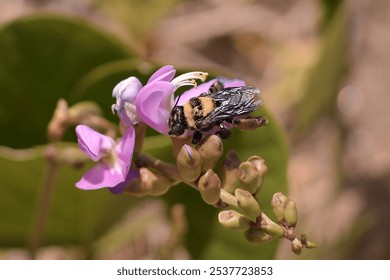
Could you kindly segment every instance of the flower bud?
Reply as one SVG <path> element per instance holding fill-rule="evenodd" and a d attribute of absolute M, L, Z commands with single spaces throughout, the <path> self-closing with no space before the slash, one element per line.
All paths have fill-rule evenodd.
<path fill-rule="evenodd" d="M 202 160 L 202 170 L 203 172 L 208 170 L 209 169 L 213 169 L 216 165 L 220 157 L 222 156 L 223 152 L 223 145 L 220 138 L 215 135 L 211 135 L 207 137 L 202 141 L 198 150 L 201 156 Z"/>
<path fill-rule="evenodd" d="M 218 217 L 219 223 L 220 223 L 225 227 L 230 229 L 241 230 L 247 230 L 250 228 L 250 224 L 251 220 L 234 210 L 224 210 L 219 213 Z"/>
<path fill-rule="evenodd" d="M 244 162 L 239 165 L 238 179 L 240 180 L 242 188 L 246 190 L 252 194 L 256 193 L 259 185 L 259 180 L 260 174 L 253 163 L 249 162 Z"/>
<path fill-rule="evenodd" d="M 273 208 L 273 211 L 276 216 L 277 220 L 279 223 L 283 223 L 284 219 L 284 208 L 287 198 L 283 193 L 279 192 L 278 192 L 274 194 L 272 198 L 271 204 Z"/>
<path fill-rule="evenodd" d="M 198 187 L 203 200 L 208 204 L 213 205 L 217 203 L 220 199 L 220 191 L 221 193 L 220 184 L 220 180 L 216 173 L 211 169 L 209 169 L 199 180 Z"/>
<path fill-rule="evenodd" d="M 234 193 L 236 198 L 237 198 L 237 202 L 238 206 L 242 209 L 245 214 L 252 218 L 255 218 L 260 216 L 261 214 L 261 210 L 259 205 L 255 198 L 253 197 L 251 193 L 245 190 L 239 188 L 237 189 L 236 189 Z"/>
<path fill-rule="evenodd" d="M 297 209 L 296 205 L 294 201 L 290 199 L 287 199 L 284 206 L 284 218 L 286 222 L 289 227 L 295 227 L 297 223 L 298 217 Z"/>
<path fill-rule="evenodd" d="M 303 247 L 301 243 L 298 239 L 294 239 L 291 244 L 292 251 L 297 255 L 300 255 L 302 252 L 302 247 Z"/>
<path fill-rule="evenodd" d="M 139 169 L 139 178 L 135 178 L 131 180 L 125 188 L 124 191 L 125 194 L 130 194 L 136 196 L 142 196 L 147 195 L 158 196 L 163 194 L 167 192 L 172 185 L 172 182 L 166 177 L 162 175 L 157 172 L 153 172 L 147 168 L 143 167 Z"/>
<path fill-rule="evenodd" d="M 284 236 L 285 235 L 285 231 L 283 227 L 279 225 L 274 222 L 267 216 L 263 213 L 261 216 L 261 222 L 260 227 L 263 231 L 272 236 L 275 237 L 279 238 Z"/>
<path fill-rule="evenodd" d="M 68 105 L 66 101 L 64 99 L 60 99 L 57 103 L 56 110 L 55 108 L 54 114 L 48 125 L 47 132 L 49 138 L 53 141 L 57 141 L 61 139 L 69 123 Z"/>
<path fill-rule="evenodd" d="M 201 173 L 201 157 L 199 153 L 196 149 L 189 145 L 184 144 L 186 145 L 183 145 L 178 154 L 176 159 L 179 172 L 182 177 L 184 181 L 191 182 L 193 182 L 198 179 Z"/>
<path fill-rule="evenodd" d="M 234 191 L 240 184 L 238 177 L 239 170 L 240 160 L 236 151 L 233 150 L 229 150 L 227 154 L 225 159 L 222 165 L 221 176 L 221 185 L 223 189 L 230 193 L 233 193 Z"/>
<path fill-rule="evenodd" d="M 256 169 L 259 173 L 257 189 L 256 188 L 256 193 L 257 195 L 260 191 L 261 192 L 264 181 L 265 176 L 268 170 L 266 163 L 265 165 L 265 160 L 260 157 L 256 156 L 251 156 L 253 157 L 248 158 L 247 162 L 249 162 L 255 165 Z"/>
<path fill-rule="evenodd" d="M 317 247 L 316 243 L 309 241 L 307 241 L 305 247 L 309 249 L 317 248 Z"/>
<path fill-rule="evenodd" d="M 273 238 L 265 232 L 259 229 L 251 228 L 245 232 L 245 236 L 248 241 L 255 243 L 263 243 L 272 240 Z"/>

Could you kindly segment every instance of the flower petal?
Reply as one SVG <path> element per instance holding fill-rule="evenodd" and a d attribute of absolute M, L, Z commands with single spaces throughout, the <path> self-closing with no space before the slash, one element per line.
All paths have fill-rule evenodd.
<path fill-rule="evenodd" d="M 115 148 L 121 167 L 125 169 L 125 173 L 127 174 L 130 167 L 134 149 L 135 137 L 135 130 L 133 126 L 131 126 L 127 128 L 127 129 L 121 140 Z"/>
<path fill-rule="evenodd" d="M 98 189 L 106 187 L 114 187 L 125 180 L 126 174 L 123 173 L 114 168 L 110 168 L 106 163 L 100 163 L 88 170 L 83 176 L 80 181 L 76 183 L 76 187 L 85 190 L 91 190 Z"/>
<path fill-rule="evenodd" d="M 78 125 L 76 128 L 76 134 L 78 138 L 78 142 L 81 150 L 89 156 L 92 160 L 97 161 L 104 156 L 114 147 L 115 143 L 113 139 L 96 131 L 89 127 L 85 125 Z"/>
<path fill-rule="evenodd" d="M 172 80 L 176 73 L 176 71 L 173 66 L 169 65 L 165 65 L 167 66 L 164 66 L 155 72 L 149 79 L 147 83 L 149 84 L 150 83 L 154 81 L 164 81 L 168 82 Z"/>
<path fill-rule="evenodd" d="M 113 97 L 117 98 L 117 105 L 119 106 L 123 105 L 124 101 L 128 102 L 132 102 L 134 101 L 137 94 L 142 87 L 142 85 L 138 78 L 132 76 L 118 83 L 114 88 L 112 93 Z"/>
<path fill-rule="evenodd" d="M 179 106 L 184 104 L 187 101 L 193 97 L 197 97 L 198 96 L 202 93 L 207 93 L 210 87 L 211 86 L 218 80 L 219 80 L 223 83 L 225 88 L 232 87 L 245 86 L 245 82 L 241 80 L 237 79 L 229 79 L 222 77 L 218 77 L 220 78 L 213 79 L 207 82 L 200 84 L 200 85 L 185 92 L 178 97 L 176 97 L 175 102 L 176 104 L 177 99 L 180 98 L 178 102 Z"/>
<path fill-rule="evenodd" d="M 130 170 L 127 175 L 125 181 L 120 183 L 117 185 L 111 188 L 109 188 L 110 192 L 114 194 L 118 194 L 123 192 L 123 191 L 126 186 L 133 178 L 140 177 L 138 168 L 133 170 Z"/>
<path fill-rule="evenodd" d="M 175 89 L 174 85 L 169 82 L 159 81 L 155 81 L 155 82 L 148 84 L 144 87 L 141 90 L 137 96 L 136 102 L 137 112 L 143 122 L 157 131 L 163 134 L 167 134 L 168 130 L 168 119 L 171 111 L 173 99 L 173 93 Z"/>

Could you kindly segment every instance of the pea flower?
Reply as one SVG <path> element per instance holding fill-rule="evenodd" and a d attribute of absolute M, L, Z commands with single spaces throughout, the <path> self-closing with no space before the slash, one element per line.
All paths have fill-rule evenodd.
<path fill-rule="evenodd" d="M 186 73 L 175 78 L 176 71 L 173 66 L 167 65 L 156 71 L 150 78 L 145 86 L 140 89 L 138 79 L 131 77 L 121 82 L 114 88 L 113 95 L 118 100 L 113 106 L 113 110 L 116 110 L 123 123 L 127 126 L 142 121 L 155 130 L 163 134 L 168 134 L 168 121 L 170 113 L 177 100 L 180 106 L 191 98 L 207 92 L 211 85 L 215 83 L 217 79 L 210 80 L 209 82 L 203 83 L 198 86 L 195 80 L 200 80 L 204 82 L 208 73 L 197 71 Z M 245 86 L 244 82 L 238 79 L 234 80 L 223 78 L 217 78 L 227 87 Z M 175 91 L 182 86 L 192 86 L 193 88 L 185 92 L 175 100 L 174 95 Z"/>
<path fill-rule="evenodd" d="M 80 180 L 76 183 L 76 187 L 86 190 L 100 189 L 106 187 L 113 188 L 113 192 L 116 192 L 115 187 L 119 185 L 118 191 L 123 187 L 119 184 L 130 179 L 128 175 L 135 176 L 137 174 L 129 172 L 133 153 L 135 138 L 134 128 L 130 126 L 125 133 L 120 141 L 116 143 L 113 139 L 96 131 L 85 125 L 78 125 L 76 128 L 76 134 L 78 138 L 78 142 L 81 150 L 90 157 L 94 161 L 99 163 L 87 171 Z"/>

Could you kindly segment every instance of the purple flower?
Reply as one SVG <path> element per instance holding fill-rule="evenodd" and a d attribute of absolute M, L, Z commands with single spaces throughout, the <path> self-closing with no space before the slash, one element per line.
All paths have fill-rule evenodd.
<path fill-rule="evenodd" d="M 76 128 L 76 132 L 80 149 L 94 161 L 98 162 L 98 164 L 87 171 L 76 185 L 79 189 L 90 190 L 97 189 L 106 187 L 113 188 L 117 186 L 121 183 L 130 178 L 128 175 L 133 153 L 135 138 L 134 128 L 130 126 L 125 133 L 120 141 L 117 144 L 112 138 L 102 134 L 84 125 L 78 125 Z M 137 175 L 131 172 L 132 176 L 136 176 Z"/>
<path fill-rule="evenodd" d="M 135 77 L 130 77 L 118 83 L 114 88 L 112 95 L 116 99 L 116 103 L 111 106 L 113 112 L 116 111 L 118 115 L 126 127 L 128 127 L 137 123 L 140 121 L 138 116 L 136 112 L 135 103 L 136 96 L 142 87 L 141 82 Z"/>
<path fill-rule="evenodd" d="M 149 79 L 146 85 L 141 88 L 139 80 L 135 77 L 131 77 L 121 82 L 114 88 L 113 95 L 118 101 L 111 107 L 116 110 L 123 123 L 127 126 L 133 125 L 140 121 L 142 121 L 155 130 L 163 134 L 168 134 L 168 121 L 170 113 L 177 99 L 174 101 L 174 93 L 179 87 L 186 86 L 192 86 L 193 88 L 183 93 L 180 97 L 178 105 L 181 105 L 191 98 L 208 91 L 209 87 L 218 79 L 214 79 L 206 83 L 203 83 L 197 86 L 196 80 L 204 81 L 207 77 L 208 73 L 198 71 L 186 73 L 175 78 L 176 71 L 173 66 L 167 65 L 156 71 Z M 224 78 L 218 78 L 226 87 L 245 86 L 244 82 L 240 80 L 232 80 Z"/>
<path fill-rule="evenodd" d="M 178 105 L 182 105 L 191 98 L 207 92 L 211 85 L 213 85 L 218 79 L 213 79 L 206 83 L 203 83 L 196 87 L 196 85 L 193 79 L 197 77 L 199 79 L 205 74 L 201 72 L 192 72 L 185 74 L 178 77 L 169 82 L 165 81 L 157 81 L 150 83 L 143 87 L 137 96 L 136 103 L 137 113 L 146 124 L 162 134 L 168 134 L 168 120 L 171 111 L 178 98 Z M 224 85 L 226 87 L 245 86 L 244 82 L 240 80 L 231 80 L 224 78 L 218 78 Z M 185 92 L 174 100 L 174 93 L 177 88 L 184 85 L 191 85 L 195 87 L 193 88 Z"/>

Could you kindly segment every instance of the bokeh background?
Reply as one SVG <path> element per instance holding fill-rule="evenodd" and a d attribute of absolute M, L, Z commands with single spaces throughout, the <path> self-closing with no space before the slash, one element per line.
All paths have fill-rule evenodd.
<path fill-rule="evenodd" d="M 138 75 L 144 80 L 154 65 L 172 64 L 179 69 L 197 69 L 244 79 L 247 83 L 261 88 L 265 106 L 283 132 L 278 135 L 288 147 L 288 164 L 280 167 L 286 170 L 288 193 L 299 205 L 299 226 L 320 247 L 297 256 L 291 253 L 288 242 L 281 241 L 268 255 L 239 255 L 244 248 L 238 248 L 229 258 L 322 259 L 390 259 L 390 203 L 390 117 L 389 73 L 390 65 L 390 3 L 385 0 L 370 1 L 364 0 L 172 0 L 165 1 L 105 0 L 0 0 L 0 77 L 1 177 L 0 188 L 4 210 L 0 216 L 0 259 L 30 258 L 18 234 L 32 229 L 18 223 L 31 214 L 34 202 L 28 208 L 17 198 L 36 194 L 28 191 L 30 180 L 40 169 L 34 169 L 42 159 L 32 159 L 37 151 L 27 149 L 47 143 L 44 120 L 50 118 L 58 98 L 64 96 L 69 101 L 93 99 L 107 109 L 113 103 L 111 98 L 112 80 L 120 81 L 123 73 Z M 81 208 L 69 206 L 57 207 L 61 217 L 69 218 L 69 224 L 54 221 L 50 226 L 51 235 L 56 237 L 38 252 L 37 258 L 63 259 L 70 258 L 197 258 L 222 258 L 217 254 L 203 254 L 192 249 L 201 245 L 182 246 L 172 233 L 184 227 L 186 203 L 169 208 L 158 199 L 143 199 L 118 223 L 94 223 L 85 215 L 78 218 L 77 223 L 86 225 L 78 228 L 73 236 L 60 235 L 73 229 L 72 212 L 98 211 L 100 216 L 119 217 L 119 203 L 106 199 L 107 193 L 89 194 L 88 202 Z M 101 228 L 112 227 L 111 231 L 90 243 L 91 226 Z M 16 196 L 6 196 L 16 179 L 12 177 L 16 169 L 20 174 L 16 177 L 25 188 L 19 188 Z M 92 94 L 97 91 L 107 91 L 107 96 L 97 98 Z M 26 169 L 18 169 L 18 161 L 27 161 Z M 102 201 L 105 205 L 111 212 L 102 211 Z M 5 218 L 15 214 L 12 223 Z M 120 198 L 126 203 L 135 198 Z M 90 256 L 90 247 L 94 248 L 94 255 Z M 83 236 L 81 241 L 74 236 Z M 274 153 L 274 157 L 285 156 Z M 78 173 L 71 180 L 77 180 Z"/>

